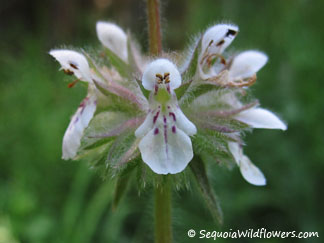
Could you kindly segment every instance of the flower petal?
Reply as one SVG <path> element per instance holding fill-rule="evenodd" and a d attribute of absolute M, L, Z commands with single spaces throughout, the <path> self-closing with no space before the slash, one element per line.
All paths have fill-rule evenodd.
<path fill-rule="evenodd" d="M 108 22 L 99 21 L 96 25 L 96 29 L 98 38 L 103 45 L 108 48 L 121 58 L 123 61 L 127 62 L 128 58 L 127 43 L 127 36 L 123 30 L 118 26 L 112 23 Z"/>
<path fill-rule="evenodd" d="M 73 159 L 76 155 L 77 151 L 80 146 L 81 139 L 83 135 L 84 130 L 88 125 L 94 114 L 96 109 L 96 96 L 92 95 L 85 98 L 81 103 L 75 114 L 74 114 L 68 127 L 65 133 L 63 138 L 62 153 L 62 158 L 66 160 Z"/>
<path fill-rule="evenodd" d="M 240 143 L 234 142 L 228 142 L 229 149 L 233 156 L 235 160 L 235 161 L 240 168 L 240 171 L 244 179 L 248 182 L 254 185 L 261 186 L 266 185 L 266 180 L 263 174 L 258 167 L 257 167 L 252 163 L 248 157 L 244 155 L 242 149 L 239 144 Z"/>
<path fill-rule="evenodd" d="M 176 126 L 183 131 L 188 135 L 191 136 L 197 133 L 197 129 L 195 125 L 187 118 L 180 108 L 176 108 L 178 109 L 175 109 L 175 118 L 173 119 L 176 119 Z"/>
<path fill-rule="evenodd" d="M 249 125 L 254 128 L 277 129 L 286 130 L 287 128 L 286 124 L 285 124 L 273 113 L 268 110 L 261 108 L 250 108 L 252 109 L 245 110 L 234 116 L 234 118 L 240 121 Z"/>
<path fill-rule="evenodd" d="M 246 181 L 254 185 L 258 186 L 262 186 L 266 185 L 266 179 L 265 177 L 259 168 L 254 165 L 247 156 L 243 155 L 241 159 L 240 166 L 240 170 L 243 177 Z"/>
<path fill-rule="evenodd" d="M 228 142 L 229 149 L 233 156 L 238 166 L 240 165 L 240 161 L 242 156 L 243 156 L 243 153 L 241 148 L 239 144 L 240 143 L 234 142 Z"/>
<path fill-rule="evenodd" d="M 246 51 L 241 53 L 235 57 L 229 70 L 229 75 L 230 79 L 235 80 L 243 79 L 248 78 L 252 76 L 256 73 L 267 63 L 268 59 L 268 57 L 263 53 L 258 51 L 254 51 L 253 50 L 249 51 Z"/>
<path fill-rule="evenodd" d="M 78 79 L 91 83 L 92 83 L 91 73 L 88 62 L 84 55 L 81 54 L 75 51 L 69 50 L 60 49 L 58 50 L 52 50 L 48 53 L 51 55 L 59 62 L 65 72 L 68 72 L 75 75 Z"/>
<path fill-rule="evenodd" d="M 135 132 L 135 136 L 139 138 L 141 138 L 145 136 L 153 127 L 154 124 L 153 121 L 154 120 L 152 112 L 149 112 L 143 123 L 139 126 Z"/>
<path fill-rule="evenodd" d="M 145 89 L 150 90 L 154 90 L 155 86 L 157 83 L 157 76 L 155 75 L 159 75 L 164 76 L 164 75 L 169 73 L 169 80 L 170 88 L 173 90 L 177 88 L 181 85 L 181 76 L 176 66 L 170 61 L 166 59 L 157 59 L 149 64 L 146 68 L 143 74 L 142 81 L 142 83 Z"/>
<path fill-rule="evenodd" d="M 208 52 L 211 54 L 221 54 L 231 43 L 234 39 L 238 31 L 239 30 L 237 26 L 229 24 L 218 24 L 208 28 L 203 36 L 202 41 L 202 54 L 203 52 L 204 54 L 208 47 Z"/>
<path fill-rule="evenodd" d="M 155 173 L 160 174 L 175 174 L 180 172 L 184 170 L 187 165 L 193 157 L 193 153 L 191 141 L 188 135 L 183 132 L 182 130 L 178 129 L 174 133 L 170 128 L 163 131 L 163 127 L 157 131 L 156 128 L 150 131 L 140 142 L 139 147 L 143 160 Z"/>

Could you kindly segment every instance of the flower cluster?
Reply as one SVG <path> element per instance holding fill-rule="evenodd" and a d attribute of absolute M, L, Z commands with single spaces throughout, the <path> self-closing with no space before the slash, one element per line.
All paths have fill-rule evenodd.
<path fill-rule="evenodd" d="M 137 168 L 142 177 L 149 171 L 159 174 L 176 174 L 186 170 L 188 164 L 195 159 L 206 163 L 220 162 L 224 164 L 236 163 L 245 179 L 253 185 L 266 185 L 266 179 L 262 173 L 243 152 L 242 134 L 254 128 L 280 129 L 285 130 L 286 126 L 276 115 L 266 109 L 260 108 L 257 100 L 253 99 L 248 87 L 256 83 L 256 74 L 267 62 L 267 56 L 262 52 L 251 50 L 232 55 L 225 53 L 226 48 L 230 45 L 237 35 L 239 30 L 237 26 L 229 24 L 219 24 L 209 28 L 195 40 L 192 47 L 177 59 L 171 58 L 171 54 L 163 53 L 161 57 L 152 58 L 141 54 L 137 44 L 117 25 L 107 22 L 98 22 L 96 27 L 98 38 L 103 46 L 98 55 L 90 54 L 83 50 L 79 52 L 65 49 L 51 50 L 50 53 L 60 64 L 64 73 L 76 76 L 77 80 L 87 84 L 88 93 L 73 116 L 63 138 L 63 159 L 76 159 L 87 158 L 94 167 L 101 167 L 112 172 L 113 175 Z"/>

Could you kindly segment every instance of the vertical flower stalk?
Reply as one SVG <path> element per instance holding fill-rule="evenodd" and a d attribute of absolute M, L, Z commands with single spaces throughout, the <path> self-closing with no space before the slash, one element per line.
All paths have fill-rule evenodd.
<path fill-rule="evenodd" d="M 149 46 L 150 54 L 154 55 L 158 55 L 161 54 L 162 50 L 162 40 L 161 36 L 160 19 L 160 1 L 158 0 L 147 0 L 147 14 L 149 41 Z"/>
<path fill-rule="evenodd" d="M 166 182 L 155 188 L 155 215 L 154 213 L 155 221 L 155 243 L 168 243 L 172 242 L 171 207 L 171 189 L 170 182 L 168 176 L 164 176 Z M 147 13 L 149 45 L 150 55 L 160 55 L 162 51 L 161 29 L 160 26 L 160 4 L 159 0 L 147 0 Z"/>
<path fill-rule="evenodd" d="M 154 214 L 155 220 L 155 242 L 158 243 L 168 243 L 172 242 L 172 236 L 171 213 L 171 199 L 172 195 L 170 181 L 167 175 L 165 176 L 166 181 L 160 186 L 155 188 L 155 216 Z"/>

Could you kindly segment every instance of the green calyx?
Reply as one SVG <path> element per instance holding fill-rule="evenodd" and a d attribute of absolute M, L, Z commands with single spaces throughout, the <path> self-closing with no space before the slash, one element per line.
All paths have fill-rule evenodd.
<path fill-rule="evenodd" d="M 155 93 L 154 99 L 163 106 L 164 106 L 170 101 L 171 97 L 171 95 L 166 89 L 162 88 L 163 89 L 159 89 L 156 94 Z"/>

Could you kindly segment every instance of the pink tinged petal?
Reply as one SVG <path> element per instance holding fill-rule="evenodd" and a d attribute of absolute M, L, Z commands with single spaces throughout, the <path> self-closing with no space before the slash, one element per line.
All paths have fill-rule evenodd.
<path fill-rule="evenodd" d="M 71 73 L 71 72 L 79 79 L 87 82 L 92 83 L 92 77 L 88 62 L 84 55 L 81 54 L 75 51 L 69 50 L 60 49 L 58 50 L 52 50 L 48 53 L 51 55 L 59 62 L 62 67 L 62 69 Z"/>
<path fill-rule="evenodd" d="M 160 174 L 175 174 L 180 172 L 184 170 L 193 157 L 193 153 L 191 141 L 188 135 L 181 130 L 177 128 L 175 133 L 171 128 L 162 126 L 159 130 L 163 129 L 163 132 L 158 132 L 158 134 L 154 128 L 140 141 L 139 147 L 143 160 L 155 173 Z"/>
<path fill-rule="evenodd" d="M 69 125 L 65 133 L 63 138 L 62 153 L 62 158 L 66 160 L 72 159 L 76 156 L 78 148 L 80 147 L 80 143 L 85 129 L 88 125 L 94 114 L 96 109 L 96 96 L 89 96 L 84 99 L 80 105 L 76 112 L 73 116 Z"/>
<path fill-rule="evenodd" d="M 159 74 L 163 76 L 168 73 L 169 73 L 169 81 L 170 79 L 169 86 L 170 84 L 169 89 L 173 90 L 177 88 L 181 85 L 181 76 L 176 66 L 170 61 L 166 59 L 157 59 L 149 64 L 145 69 L 144 74 L 143 72 L 142 83 L 144 88 L 148 90 L 153 91 L 156 87 L 157 79 L 156 75 Z"/>
<path fill-rule="evenodd" d="M 135 158 L 139 155 L 139 151 L 137 150 L 139 142 L 139 139 L 136 139 L 129 149 L 130 150 L 127 150 L 120 160 L 117 166 L 120 165 L 124 164 L 130 161 Z"/>
<path fill-rule="evenodd" d="M 175 115 L 176 121 L 175 119 L 176 125 L 176 126 L 183 131 L 188 135 L 191 136 L 197 133 L 197 129 L 195 125 L 186 117 L 180 108 L 176 108 L 174 113 Z"/>
<path fill-rule="evenodd" d="M 108 22 L 99 21 L 96 25 L 96 29 L 98 38 L 103 45 L 108 48 L 118 56 L 124 61 L 127 62 L 128 58 L 127 43 L 127 36 L 125 32 L 118 26 L 115 24 Z"/>
<path fill-rule="evenodd" d="M 254 185 L 261 186 L 266 185 L 266 180 L 263 174 L 258 167 L 257 167 L 252 163 L 248 157 L 244 155 L 242 149 L 238 143 L 234 142 L 228 142 L 229 149 L 233 156 L 235 160 L 235 161 L 240 168 L 240 171 L 244 179 L 248 182 Z"/>
<path fill-rule="evenodd" d="M 94 84 L 104 90 L 108 92 L 112 93 L 125 99 L 137 105 L 140 109 L 145 109 L 143 108 L 147 105 L 141 99 L 128 89 L 110 80 L 109 81 L 108 85 L 105 84 L 101 82 L 99 82 L 94 79 L 93 80 Z"/>
<path fill-rule="evenodd" d="M 251 77 L 256 73 L 267 63 L 268 59 L 268 58 L 264 53 L 257 51 L 246 51 L 241 53 L 235 57 L 231 66 L 229 70 L 229 78 L 232 80 L 236 80 L 243 79 Z"/>
<path fill-rule="evenodd" d="M 276 115 L 268 110 L 261 108 L 250 108 L 252 109 L 245 110 L 234 116 L 234 118 L 240 121 L 249 125 L 254 128 L 277 129 L 285 130 L 287 129 L 287 125 L 282 122 Z"/>
<path fill-rule="evenodd" d="M 89 136 L 89 137 L 94 138 L 105 138 L 110 137 L 117 136 L 129 129 L 132 129 L 143 123 L 144 119 L 144 117 L 135 117 L 137 118 L 130 119 L 124 122 L 120 125 L 113 129 L 107 133 L 102 134 L 93 136 Z"/>

